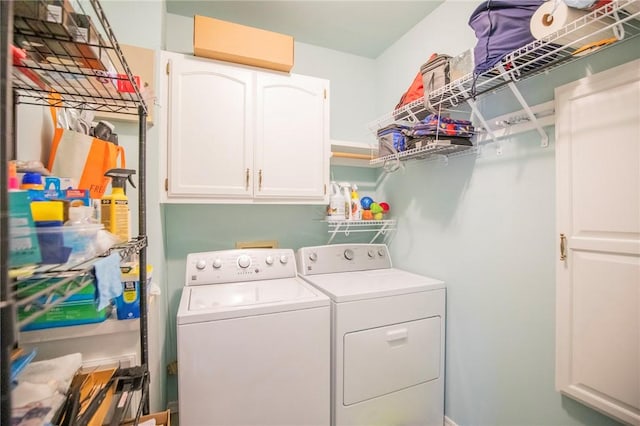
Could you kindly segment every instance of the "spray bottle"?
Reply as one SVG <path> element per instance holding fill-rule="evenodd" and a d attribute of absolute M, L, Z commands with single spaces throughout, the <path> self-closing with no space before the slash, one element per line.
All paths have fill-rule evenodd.
<path fill-rule="evenodd" d="M 112 178 L 111 185 L 112 189 L 110 194 L 102 197 L 101 202 L 101 220 L 106 230 L 117 236 L 119 242 L 125 242 L 129 240 L 130 236 L 130 217 L 128 203 L 128 198 L 125 192 L 127 179 L 135 189 L 135 185 L 132 179 L 132 175 L 135 174 L 135 170 L 116 168 L 107 171 L 104 175 Z"/>
<path fill-rule="evenodd" d="M 360 199 L 359 195 L 357 191 L 357 185 L 353 184 L 351 187 L 351 213 L 350 220 L 362 220 L 362 211 L 360 203 Z"/>

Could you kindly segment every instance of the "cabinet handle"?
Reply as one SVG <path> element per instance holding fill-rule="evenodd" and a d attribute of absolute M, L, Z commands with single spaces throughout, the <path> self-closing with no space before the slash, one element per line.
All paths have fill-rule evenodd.
<path fill-rule="evenodd" d="M 261 168 L 259 171 L 259 191 L 263 190 L 262 189 L 262 185 L 263 173 Z"/>
<path fill-rule="evenodd" d="M 565 234 L 561 233 L 560 236 L 560 259 L 561 261 L 565 261 L 567 257 L 566 250 L 566 238 Z"/>
<path fill-rule="evenodd" d="M 247 191 L 249 190 L 249 186 L 250 170 L 251 169 L 247 168 L 245 174 L 245 190 Z"/>

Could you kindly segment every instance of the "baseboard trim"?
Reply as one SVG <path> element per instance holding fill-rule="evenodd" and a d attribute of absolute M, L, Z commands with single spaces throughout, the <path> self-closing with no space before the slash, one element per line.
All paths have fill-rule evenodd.
<path fill-rule="evenodd" d="M 178 401 L 169 401 L 167 404 L 167 409 L 169 409 L 172 414 L 177 413 L 178 411 Z"/>
<path fill-rule="evenodd" d="M 450 417 L 445 416 L 444 419 L 444 426 L 458 426 L 454 421 L 449 418 Z"/>

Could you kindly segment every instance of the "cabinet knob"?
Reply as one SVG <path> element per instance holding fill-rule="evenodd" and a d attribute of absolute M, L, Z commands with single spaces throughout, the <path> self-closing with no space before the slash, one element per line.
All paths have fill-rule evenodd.
<path fill-rule="evenodd" d="M 249 168 L 248 168 L 247 167 L 245 174 L 245 190 L 248 191 L 249 189 L 250 170 Z"/>
<path fill-rule="evenodd" d="M 259 191 L 263 190 L 262 189 L 262 185 L 263 173 L 261 168 L 259 171 Z"/>

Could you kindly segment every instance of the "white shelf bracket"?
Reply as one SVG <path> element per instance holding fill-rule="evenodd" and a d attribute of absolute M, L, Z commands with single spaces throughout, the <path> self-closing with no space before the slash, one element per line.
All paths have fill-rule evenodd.
<path fill-rule="evenodd" d="M 537 131 L 541 137 L 541 147 L 549 147 L 549 138 L 548 136 L 540 124 L 537 118 L 528 104 L 517 87 L 514 82 L 514 78 L 507 72 L 501 63 L 498 67 L 503 75 L 503 78 L 508 82 L 507 84 L 514 96 L 522 106 L 530 121 L 535 127 Z"/>
<path fill-rule="evenodd" d="M 380 235 L 385 235 L 386 233 L 387 227 L 388 229 L 389 224 L 385 223 L 378 231 L 373 237 L 370 242 L 371 245 Z"/>
<path fill-rule="evenodd" d="M 331 233 L 331 235 L 327 243 L 327 244 L 331 244 L 331 243 L 340 229 L 341 223 L 337 223 L 333 228 L 333 230 Z"/>
<path fill-rule="evenodd" d="M 495 142 L 497 142 L 497 139 L 494 134 L 490 127 L 487 123 L 484 117 L 481 113 L 477 107 L 475 100 L 474 100 L 469 97 L 466 100 L 467 104 L 471 107 L 473 113 L 480 121 L 482 125 L 487 132 L 490 138 Z M 456 85 L 458 86 L 459 90 L 463 93 L 466 91 L 462 84 L 458 81 Z"/>

